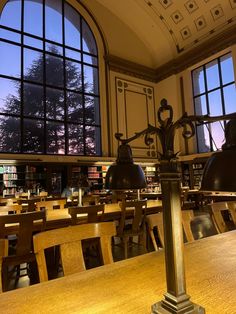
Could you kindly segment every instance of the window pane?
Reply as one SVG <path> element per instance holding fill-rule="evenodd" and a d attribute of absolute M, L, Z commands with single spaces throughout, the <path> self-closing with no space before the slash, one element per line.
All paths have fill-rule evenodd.
<path fill-rule="evenodd" d="M 85 151 L 86 155 L 98 155 L 101 153 L 100 149 L 100 128 L 92 126 L 86 126 L 85 129 L 85 137 L 86 147 Z"/>
<path fill-rule="evenodd" d="M 89 55 L 85 54 L 83 54 L 83 60 L 84 62 L 92 65 L 97 66 L 97 57 L 93 57 Z"/>
<path fill-rule="evenodd" d="M 210 90 L 214 88 L 219 87 L 220 83 L 219 78 L 219 70 L 217 60 L 215 60 L 206 65 L 206 72 L 207 86 L 208 90 Z"/>
<path fill-rule="evenodd" d="M 81 68 L 81 64 L 79 63 L 74 62 L 66 60 L 66 82 L 67 88 L 73 89 L 78 91 L 82 91 L 82 87 Z"/>
<path fill-rule="evenodd" d="M 208 98 L 209 96 L 209 106 L 210 110 L 209 114 L 212 116 L 222 115 L 223 113 L 222 107 L 221 96 L 220 90 L 216 90 L 216 91 L 209 93 Z"/>
<path fill-rule="evenodd" d="M 24 48 L 24 78 L 27 80 L 34 81 L 42 83 L 43 81 L 43 54 L 34 50 Z"/>
<path fill-rule="evenodd" d="M 47 125 L 47 153 L 52 154 L 65 154 L 65 134 L 64 125 L 63 123 L 49 122 L 48 120 Z"/>
<path fill-rule="evenodd" d="M 1 113 L 5 113 L 20 114 L 20 103 L 21 105 L 20 98 L 20 94 L 21 96 L 20 89 L 20 82 L 13 80 L 8 79 L 0 78 L 0 111 Z"/>
<path fill-rule="evenodd" d="M 226 56 L 221 57 L 220 61 L 222 74 L 222 78 L 223 84 L 227 84 L 227 83 L 235 81 L 234 80 L 234 70 L 232 56 L 230 54 L 224 55 Z"/>
<path fill-rule="evenodd" d="M 42 0 L 24 0 L 24 31 L 28 33 L 34 34 L 34 35 L 42 37 L 43 25 L 43 19 L 42 21 L 43 15 L 43 11 Z"/>
<path fill-rule="evenodd" d="M 83 134 L 83 126 L 81 125 L 68 124 L 68 154 L 84 155 L 84 144 L 83 139 L 84 141 Z"/>
<path fill-rule="evenodd" d="M 47 55 L 46 58 L 46 83 L 52 85 L 61 87 L 62 86 L 63 86 L 64 81 L 64 77 L 63 75 L 64 73 L 63 68 L 64 70 L 63 63 L 63 59 L 58 57 L 50 56 L 52 55 Z"/>
<path fill-rule="evenodd" d="M 10 31 L 3 29 L 0 28 L 0 38 L 6 39 L 12 41 L 19 43 L 21 42 L 21 35 L 13 31 Z"/>
<path fill-rule="evenodd" d="M 97 48 L 96 44 L 95 39 L 88 25 L 85 21 L 86 20 L 82 19 L 82 29 L 83 47 L 83 51 L 88 52 L 92 54 L 98 55 L 97 54 Z"/>
<path fill-rule="evenodd" d="M 195 109 L 195 114 L 198 115 L 202 115 L 207 114 L 206 98 L 205 94 L 204 96 L 197 97 L 194 99 Z"/>
<path fill-rule="evenodd" d="M 203 67 L 200 67 L 192 72 L 193 89 L 194 95 L 195 96 L 205 92 L 204 76 Z"/>
<path fill-rule="evenodd" d="M 46 38 L 53 41 L 60 43 L 62 43 L 62 12 L 61 14 L 62 6 L 62 2 L 59 0 L 58 1 L 52 0 L 46 0 L 45 3 L 45 24 Z"/>
<path fill-rule="evenodd" d="M 98 76 L 97 69 L 89 66 L 84 65 L 84 91 L 87 93 L 91 93 L 98 94 Z"/>
<path fill-rule="evenodd" d="M 0 41 L 0 61 L 1 59 L 0 66 L 0 74 L 6 75 L 14 77 L 20 77 L 21 71 L 21 48 L 18 46 Z"/>
<path fill-rule="evenodd" d="M 65 49 L 65 56 L 69 58 L 74 59 L 78 61 L 81 61 L 81 54 L 78 52 L 71 49 Z"/>
<path fill-rule="evenodd" d="M 61 46 L 49 43 L 46 43 L 46 51 L 50 52 L 54 54 L 61 55 L 63 55 L 63 48 Z"/>
<path fill-rule="evenodd" d="M 23 148 L 23 152 L 26 153 L 43 153 L 44 133 L 44 125 L 43 121 L 27 119 L 24 119 L 24 127 Z"/>
<path fill-rule="evenodd" d="M 27 116 L 35 117 L 39 117 L 43 118 L 44 116 L 44 112 L 43 93 L 43 87 L 32 84 L 24 83 L 23 97 L 24 103 L 24 115 Z"/>
<path fill-rule="evenodd" d="M 46 91 L 46 115 L 47 119 L 62 120 L 64 119 L 64 91 L 59 90 L 50 88 L 47 88 Z"/>
<path fill-rule="evenodd" d="M 42 50 L 43 48 L 43 44 L 42 40 L 39 40 L 29 36 L 24 36 L 24 45 L 27 45 L 32 47 L 37 48 Z"/>
<path fill-rule="evenodd" d="M 197 133 L 198 145 L 198 151 L 201 152 L 209 152 L 211 150 L 210 145 L 209 131 L 208 130 L 206 125 L 201 125 L 196 128 Z"/>
<path fill-rule="evenodd" d="M 0 20 L 0 25 L 2 25 L 19 30 L 21 29 L 21 1 L 19 0 L 9 0 L 5 5 L 2 12 L 1 11 Z"/>
<path fill-rule="evenodd" d="M 79 49 L 80 49 L 80 36 L 81 38 L 80 31 L 80 17 L 76 11 L 69 5 L 65 3 L 65 21 L 64 19 L 65 25 L 65 45 Z"/>
<path fill-rule="evenodd" d="M 228 86 L 223 89 L 224 95 L 225 109 L 225 113 L 227 114 L 231 113 L 236 112 L 236 90 L 234 82 L 233 84 Z"/>
<path fill-rule="evenodd" d="M 212 138 L 213 150 L 215 151 L 221 149 L 221 147 L 224 142 L 224 137 L 223 122 L 218 121 L 218 122 L 211 123 L 211 130 Z"/>
<path fill-rule="evenodd" d="M 100 114 L 99 105 L 99 101 L 98 97 L 94 97 L 86 96 L 85 99 L 85 123 L 88 124 L 100 124 Z"/>
<path fill-rule="evenodd" d="M 11 0 L 6 2 L 0 17 L 0 24 L 13 29 L 11 30 L 0 28 L 0 131 L 6 133 L 0 140 L 0 151 L 20 153 L 37 153 L 81 155 L 88 154 L 93 154 L 97 155 L 101 153 L 100 132 L 100 107 L 98 94 L 99 90 L 98 79 L 98 62 L 96 41 L 88 24 L 74 8 L 64 0 Z M 4 42 L 5 40 L 13 43 Z"/>
<path fill-rule="evenodd" d="M 79 123 L 83 123 L 83 110 L 82 101 L 82 97 L 80 94 L 71 92 L 68 92 L 67 95 L 67 117 L 69 121 Z"/>
<path fill-rule="evenodd" d="M 9 116 L 1 116 L 0 114 L 0 151 L 3 152 L 12 153 L 16 153 L 20 151 L 20 118 L 17 118 Z"/>

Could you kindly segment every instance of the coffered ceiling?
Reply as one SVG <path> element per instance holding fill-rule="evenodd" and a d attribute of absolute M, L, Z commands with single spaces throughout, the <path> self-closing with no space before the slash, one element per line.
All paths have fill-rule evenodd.
<path fill-rule="evenodd" d="M 236 33 L 236 0 L 81 0 L 91 11 L 100 26 L 108 45 L 108 51 L 112 55 L 144 65 L 155 69 L 171 61 L 179 58 L 204 44 L 205 46 L 210 40 L 210 45 L 220 45 L 217 41 L 223 39 L 222 34 L 227 33 Z"/>

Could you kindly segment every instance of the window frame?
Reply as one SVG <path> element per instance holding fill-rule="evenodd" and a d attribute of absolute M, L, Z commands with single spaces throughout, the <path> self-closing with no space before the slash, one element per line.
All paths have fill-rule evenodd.
<path fill-rule="evenodd" d="M 201 96 L 205 96 L 206 104 L 207 114 L 211 115 L 210 108 L 209 94 L 216 91 L 220 91 L 221 103 L 222 115 L 226 114 L 224 92 L 224 88 L 228 86 L 235 86 L 236 82 L 234 55 L 233 51 L 231 49 L 227 49 L 222 51 L 213 57 L 206 59 L 202 62 L 195 66 L 190 68 L 190 76 L 192 88 L 192 92 L 193 110 L 195 115 L 198 115 L 196 108 L 195 100 Z M 228 55 L 231 55 L 233 66 L 234 77 L 234 81 L 231 81 L 224 84 L 222 78 L 221 59 Z M 219 77 L 219 86 L 209 89 L 208 90 L 207 82 L 206 69 L 209 64 L 214 62 L 215 60 L 217 64 L 218 73 Z M 200 151 L 199 145 L 198 130 L 202 130 L 201 132 L 203 133 L 203 126 L 195 124 L 196 133 L 196 137 L 197 153 L 207 153 L 216 151 L 222 149 L 215 145 L 213 135 L 212 138 L 209 130 L 209 140 L 210 146 L 208 151 Z M 204 92 L 199 92 L 198 94 L 194 94 L 194 79 L 193 75 L 194 71 L 196 71 L 201 68 L 203 68 Z M 226 121 L 220 121 L 225 128 Z M 208 124 L 210 129 L 212 124 Z M 214 145 L 216 149 L 214 149 Z M 235 110 L 236 112 L 236 107 Z"/>
<path fill-rule="evenodd" d="M 93 33 L 94 39 L 97 45 L 97 57 L 98 81 L 99 91 L 100 95 L 96 95 L 100 101 L 100 120 L 100 124 L 93 124 L 92 127 L 98 127 L 100 135 L 98 140 L 99 150 L 99 154 L 91 155 L 86 152 L 86 145 L 84 145 L 84 154 L 70 154 L 66 146 L 65 149 L 65 154 L 51 154 L 54 156 L 85 156 L 93 157 L 94 156 L 102 156 L 103 152 L 108 150 L 108 140 L 103 141 L 104 138 L 103 133 L 107 134 L 107 121 L 106 106 L 101 106 L 102 104 L 107 102 L 103 100 L 106 99 L 106 93 L 101 92 L 106 90 L 105 77 L 105 65 L 104 61 L 101 57 L 106 49 L 104 43 L 101 33 L 87 9 L 76 2 L 72 1 L 62 1 L 73 7 L 72 8 L 81 16 L 81 24 L 82 22 L 82 17 L 89 27 L 92 33 Z M 15 43 L 10 40 L 4 39 L 3 41 L 11 43 L 21 47 L 21 50 L 28 45 L 24 45 L 22 39 L 20 44 Z M 42 153 L 36 152 L 32 154 L 42 155 L 40 154 L 51 155 L 46 150 L 46 145 L 44 145 L 44 149 Z M 28 155 L 33 153 L 29 153 L 22 151 L 23 145 L 21 144 L 21 152 L 14 152 L 13 154 L 24 154 Z M 13 78 L 17 81 L 20 81 L 21 85 L 25 82 L 28 83 L 22 76 L 20 79 Z M 67 60 L 74 61 L 70 58 L 66 58 L 64 53 L 63 57 L 63 61 Z M 30 49 L 37 51 L 43 51 L 36 48 L 30 47 Z M 31 34 L 30 37 L 38 39 L 38 37 Z M 43 41 L 45 42 L 49 42 L 51 41 L 44 38 Z M 12 77 L 0 75 L 3 77 L 13 79 Z M 6 0 L 0 9 L 1 10 L 7 2 Z M 23 24 L 21 30 L 17 33 L 22 34 Z M 47 54 L 46 50 L 43 50 L 44 56 Z M 84 144 L 86 144 L 86 136 L 84 136 Z M 84 62 L 83 65 L 93 66 Z M 66 135 L 67 143 L 69 139 L 68 135 Z M 2 27 L 9 30 L 11 29 L 7 27 Z M 21 142 L 23 142 L 23 137 L 21 137 Z M 46 128 L 44 128 L 44 132 L 46 132 Z M 83 53 L 87 56 L 86 52 Z M 45 87 L 45 81 L 44 83 L 44 89 Z M 88 96 L 94 96 L 93 94 Z M 21 115 L 21 121 L 23 119 Z M 106 139 L 109 138 L 106 135 Z M 23 34 L 30 35 L 25 33 Z M 65 90 L 65 83 L 64 88 Z M 101 97 L 99 96 L 104 95 Z M 23 59 L 23 53 L 22 56 Z M 103 122 L 106 121 L 106 123 Z"/>

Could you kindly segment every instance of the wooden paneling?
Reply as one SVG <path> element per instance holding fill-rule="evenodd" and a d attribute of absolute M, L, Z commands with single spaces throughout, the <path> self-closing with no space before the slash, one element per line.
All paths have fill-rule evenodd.
<path fill-rule="evenodd" d="M 116 78 L 115 82 L 116 86 L 116 117 L 117 129 L 114 131 L 122 133 L 124 138 L 128 138 L 134 136 L 136 132 L 139 132 L 147 128 L 149 124 L 155 125 L 155 110 L 154 91 L 153 86 L 149 85 L 145 85 L 140 83 L 126 80 L 120 78 Z M 152 145 L 149 147 L 145 145 L 143 137 L 135 140 L 130 143 L 133 153 L 133 157 L 142 157 L 151 158 L 156 157 L 157 145 L 155 136 L 153 136 L 154 141 Z M 112 140 L 116 141 L 115 139 Z"/>

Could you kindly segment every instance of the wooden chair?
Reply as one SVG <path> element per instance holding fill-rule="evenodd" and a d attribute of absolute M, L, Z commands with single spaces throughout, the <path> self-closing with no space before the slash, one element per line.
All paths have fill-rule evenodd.
<path fill-rule="evenodd" d="M 18 204 L 18 199 L 16 198 L 1 198 L 0 201 L 0 206 L 6 206 L 14 204 Z"/>
<path fill-rule="evenodd" d="M 0 215 L 6 215 L 10 213 L 19 214 L 22 212 L 22 205 L 17 204 L 14 204 L 10 205 L 0 206 Z"/>
<path fill-rule="evenodd" d="M 162 212 L 158 213 L 149 215 L 146 216 L 146 220 L 148 228 L 148 232 L 152 241 L 155 251 L 157 251 L 161 248 L 164 248 L 164 235 L 163 220 L 163 216 Z M 182 224 L 185 235 L 188 242 L 194 241 L 194 237 L 191 228 L 191 222 L 194 218 L 194 215 L 193 210 L 182 210 Z M 160 245 L 158 246 L 156 238 L 154 234 L 154 229 L 157 228 L 158 237 L 157 237 L 160 243 Z"/>
<path fill-rule="evenodd" d="M 128 256 L 128 243 L 132 244 L 136 242 L 130 242 L 130 239 L 138 235 L 138 244 L 142 245 L 145 251 L 146 251 L 145 225 L 145 220 L 147 204 L 147 200 L 133 201 L 127 201 L 123 200 L 123 201 L 119 203 L 121 208 L 121 218 L 118 225 L 117 230 L 117 237 L 119 237 L 124 247 L 124 254 L 125 260 Z M 131 220 L 131 224 L 126 224 L 127 214 L 128 210 L 133 210 L 133 217 Z"/>
<path fill-rule="evenodd" d="M 228 211 L 229 209 L 227 202 L 216 202 L 209 204 L 209 205 L 211 209 L 213 218 L 217 227 L 218 231 L 221 233 L 228 231 L 229 231 L 229 229 L 223 217 L 223 212 Z"/>
<path fill-rule="evenodd" d="M 48 196 L 48 192 L 46 191 L 42 191 L 39 193 L 40 201 L 45 201 Z"/>
<path fill-rule="evenodd" d="M 70 207 L 68 208 L 68 212 L 70 215 L 72 219 L 72 225 L 78 224 L 81 223 L 93 223 L 95 222 L 102 221 L 105 207 L 105 205 L 90 205 L 92 206 L 74 207 Z M 79 217 L 76 215 L 83 215 L 83 217 Z"/>
<path fill-rule="evenodd" d="M 228 201 L 227 203 L 228 209 L 230 213 L 232 220 L 236 228 L 236 202 L 234 201 Z"/>
<path fill-rule="evenodd" d="M 27 192 L 22 192 L 19 196 L 20 199 L 22 200 L 26 200 L 30 197 L 29 196 Z"/>
<path fill-rule="evenodd" d="M 163 219 L 163 215 L 160 211 L 160 213 L 151 214 L 146 216 L 146 220 L 147 224 L 148 232 L 152 241 L 155 251 L 157 251 L 161 248 L 164 248 L 164 236 Z M 157 245 L 157 243 L 156 238 L 154 234 L 154 229 L 157 228 L 158 238 L 160 242 L 160 246 Z"/>
<path fill-rule="evenodd" d="M 113 222 L 100 222 L 102 223 L 86 224 L 66 227 L 66 228 L 55 229 L 37 234 L 33 237 L 34 246 L 38 267 L 40 282 L 47 281 L 48 277 L 44 250 L 51 247 L 59 245 L 60 249 L 63 272 L 65 276 L 75 273 L 83 271 L 86 269 L 83 257 L 82 246 L 81 241 L 85 239 L 91 239 L 96 237 L 100 237 L 101 251 L 104 264 L 108 264 L 113 262 L 111 247 L 111 237 L 116 234 L 115 223 Z"/>
<path fill-rule="evenodd" d="M 191 242 L 195 240 L 193 235 L 191 227 L 191 223 L 194 219 L 194 214 L 193 210 L 182 210 L 182 224 L 183 228 L 186 238 L 187 242 Z"/>
<path fill-rule="evenodd" d="M 36 202 L 35 207 L 36 205 L 36 210 L 39 211 L 44 208 L 47 210 L 62 209 L 64 209 L 66 204 L 66 200 L 64 197 L 63 199 L 57 200 L 48 200 L 44 201 Z"/>
<path fill-rule="evenodd" d="M 15 284 L 19 278 L 20 274 L 20 264 L 31 263 L 35 261 L 35 256 L 32 250 L 32 238 L 33 232 L 37 230 L 37 232 L 41 231 L 45 229 L 46 217 L 45 210 L 38 212 L 32 212 L 0 216 L 0 238 L 3 239 L 7 238 L 8 236 L 10 224 L 18 224 L 18 230 L 16 235 L 17 239 L 16 241 L 14 240 L 15 247 L 13 247 L 13 251 L 11 254 L 9 250 L 9 255 L 3 258 L 2 268 L 3 280 L 3 290 L 6 291 L 8 284 L 8 267 L 12 266 L 14 269 L 17 265 L 17 274 Z"/>
<path fill-rule="evenodd" d="M 6 239 L 0 239 L 0 276 L 2 277 L 2 268 L 3 258 L 7 256 L 8 254 L 8 240 Z M 0 281 L 0 293 L 2 293 L 2 279 Z"/>

